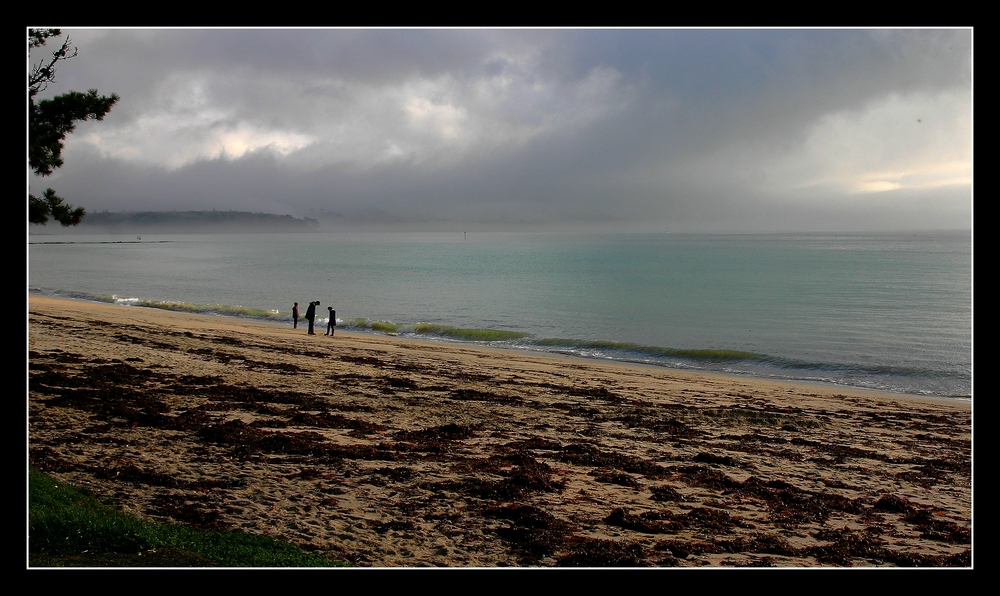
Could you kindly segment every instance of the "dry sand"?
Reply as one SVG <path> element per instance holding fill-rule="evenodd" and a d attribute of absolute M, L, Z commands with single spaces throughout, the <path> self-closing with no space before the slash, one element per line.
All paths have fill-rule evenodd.
<path fill-rule="evenodd" d="M 935 400 L 718 376 L 476 347 L 338 332 L 335 338 L 235 319 L 55 299 L 33 295 L 29 299 L 29 462 L 59 478 L 77 483 L 143 517 L 274 535 L 363 566 L 971 566 L 971 410 L 968 400 Z"/>

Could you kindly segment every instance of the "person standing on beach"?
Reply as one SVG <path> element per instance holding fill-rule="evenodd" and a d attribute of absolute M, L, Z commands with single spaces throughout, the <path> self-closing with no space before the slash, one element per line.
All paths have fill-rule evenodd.
<path fill-rule="evenodd" d="M 299 313 L 298 302 L 295 302 L 292 310 L 293 324 L 293 329 L 297 329 L 297 326 L 299 317 Z"/>
<path fill-rule="evenodd" d="M 314 328 L 315 312 L 316 308 L 320 303 L 319 301 L 310 302 L 306 312 L 305 317 L 308 322 L 308 334 L 314 335 Z"/>
<path fill-rule="evenodd" d="M 336 311 L 331 308 L 333 307 L 328 307 L 329 315 L 327 330 L 326 335 L 333 337 L 336 324 Z"/>

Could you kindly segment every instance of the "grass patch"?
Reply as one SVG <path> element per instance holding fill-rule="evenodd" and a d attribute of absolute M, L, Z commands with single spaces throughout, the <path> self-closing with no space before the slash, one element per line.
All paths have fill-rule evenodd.
<path fill-rule="evenodd" d="M 318 553 L 310 553 L 291 543 L 264 536 L 237 531 L 198 530 L 181 524 L 144 521 L 102 503 L 92 494 L 57 480 L 31 466 L 29 470 L 29 567 L 315 567 L 348 566 Z"/>

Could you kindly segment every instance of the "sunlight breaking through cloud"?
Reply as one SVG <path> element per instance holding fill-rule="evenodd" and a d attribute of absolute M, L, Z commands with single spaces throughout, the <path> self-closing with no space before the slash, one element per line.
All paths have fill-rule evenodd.
<path fill-rule="evenodd" d="M 800 154 L 786 157 L 780 165 L 791 181 L 798 177 L 797 186 L 804 188 L 823 186 L 839 188 L 850 194 L 971 184 L 971 97 L 961 97 L 962 93 L 945 92 L 937 94 L 891 95 L 869 104 L 863 110 L 843 111 L 823 116 L 809 131 Z"/>

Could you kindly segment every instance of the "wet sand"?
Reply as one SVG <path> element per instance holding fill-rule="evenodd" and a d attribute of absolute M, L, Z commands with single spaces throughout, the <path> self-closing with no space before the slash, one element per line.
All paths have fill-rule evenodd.
<path fill-rule="evenodd" d="M 971 566 L 971 411 L 969 400 L 937 400 L 711 375 L 471 346 L 337 332 L 336 337 L 234 319 L 31 296 L 29 300 L 29 452 L 31 465 L 84 487 L 143 517 L 274 535 L 362 566 L 397 567 L 608 566 Z"/>

